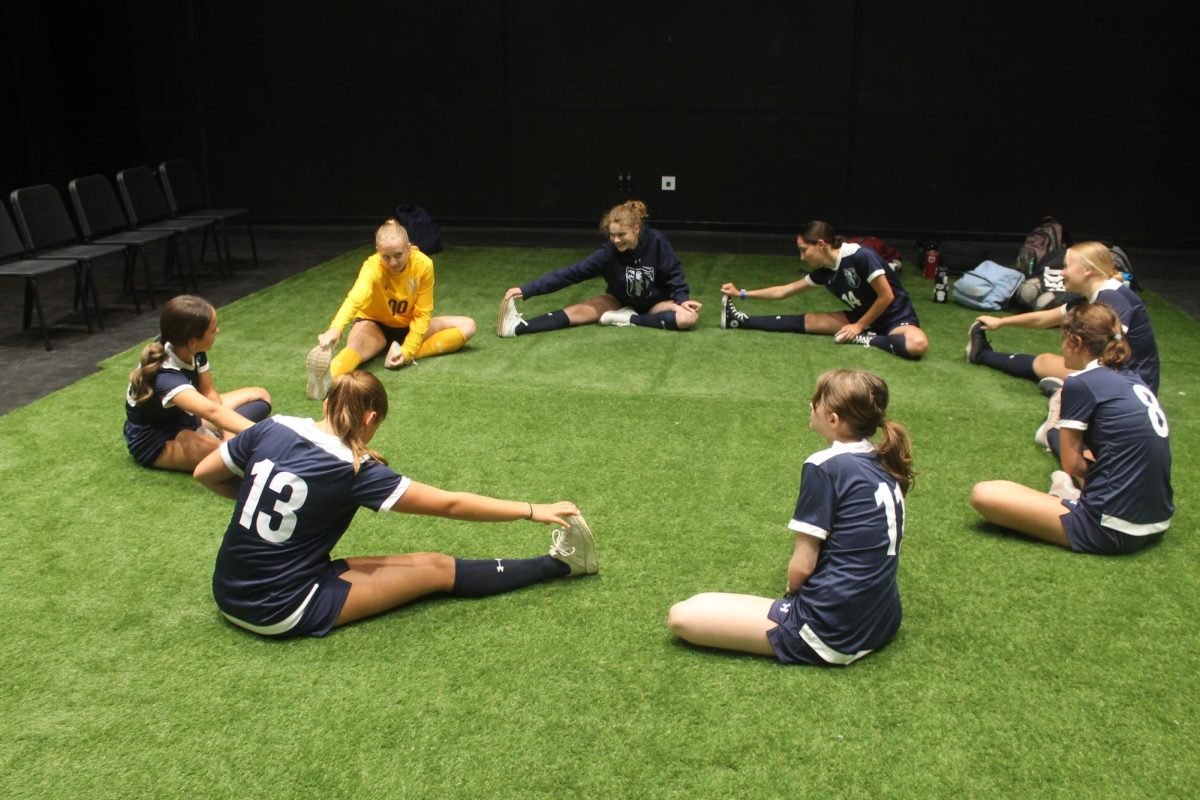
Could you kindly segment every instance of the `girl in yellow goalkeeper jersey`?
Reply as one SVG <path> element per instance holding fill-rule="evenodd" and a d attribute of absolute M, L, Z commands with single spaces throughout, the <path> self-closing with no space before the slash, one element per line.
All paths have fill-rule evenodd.
<path fill-rule="evenodd" d="M 473 319 L 463 316 L 433 316 L 434 269 L 432 260 L 411 243 L 404 226 L 390 218 L 376 232 L 376 253 L 364 261 L 357 279 L 327 330 L 318 335 L 318 345 L 308 355 L 308 397 L 322 400 L 334 379 L 353 370 L 386 349 L 384 366 L 394 370 L 421 358 L 456 352 L 475 335 L 476 325 Z M 333 351 L 346 325 L 352 323 L 345 348 L 334 357 Z"/>

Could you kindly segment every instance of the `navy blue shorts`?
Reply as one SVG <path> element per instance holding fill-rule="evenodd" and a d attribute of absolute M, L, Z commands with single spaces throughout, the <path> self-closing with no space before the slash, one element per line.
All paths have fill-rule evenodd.
<path fill-rule="evenodd" d="M 831 666 L 808 645 L 800 635 L 799 631 L 806 623 L 797 613 L 794 598 L 786 597 L 773 602 L 768 613 L 768 618 L 778 625 L 766 633 L 779 661 L 784 664 L 803 664 Z"/>
<path fill-rule="evenodd" d="M 199 419 L 194 419 L 194 426 L 160 426 L 139 424 L 127 420 L 124 427 L 124 437 L 129 451 L 137 463 L 145 467 L 152 467 L 161 453 L 166 443 L 174 439 L 183 430 L 197 430 L 200 426 Z"/>
<path fill-rule="evenodd" d="M 906 298 L 894 300 L 881 316 L 871 323 L 870 329 L 878 333 L 889 333 L 899 327 L 905 325 L 919 326 L 919 321 L 910 299 Z M 848 310 L 844 312 L 848 320 L 852 323 L 856 322 L 865 314 L 869 307 L 862 307 L 852 310 Z"/>
<path fill-rule="evenodd" d="M 394 343 L 399 342 L 402 344 L 409 331 L 409 327 L 393 327 L 374 320 L 363 318 L 356 318 L 353 324 L 357 325 L 360 322 L 370 322 L 377 326 L 386 339 L 388 348 Z"/>
<path fill-rule="evenodd" d="M 1164 536 L 1162 532 L 1141 536 L 1133 536 L 1117 530 L 1103 526 L 1093 515 L 1076 501 L 1063 499 L 1060 503 L 1069 509 L 1069 513 L 1060 517 L 1071 549 L 1076 552 L 1095 554 L 1116 555 L 1134 553 L 1160 540 Z"/>
<path fill-rule="evenodd" d="M 304 636 L 323 637 L 334 627 L 351 589 L 351 584 L 339 576 L 348 569 L 348 564 L 343 558 L 329 562 L 314 582 L 317 588 L 309 599 L 299 620 L 288 630 L 277 633 L 252 632 L 275 639 L 294 638 Z M 231 624 L 238 625 L 237 621 L 230 619 Z"/>

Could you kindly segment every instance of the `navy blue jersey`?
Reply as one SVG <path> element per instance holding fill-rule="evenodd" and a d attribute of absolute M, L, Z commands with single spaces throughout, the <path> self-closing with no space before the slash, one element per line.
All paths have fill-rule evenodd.
<path fill-rule="evenodd" d="M 880 317 L 887 317 L 896 309 L 906 306 L 911 307 L 911 302 L 895 273 L 883 258 L 873 250 L 856 244 L 844 244 L 839 248 L 837 261 L 824 283 L 825 287 L 852 311 L 865 310 L 871 306 L 878 297 L 870 282 L 881 275 L 885 276 L 894 296 L 893 301 Z"/>
<path fill-rule="evenodd" d="M 339 439 L 318 429 L 312 420 L 278 416 L 254 425 L 221 445 L 220 452 L 227 468 L 243 478 L 236 505 L 217 556 L 212 585 L 217 604 L 224 613 L 256 626 L 272 626 L 299 614 L 335 547 L 360 505 L 376 511 L 389 511 L 411 484 L 409 479 L 366 457 L 357 474 L 353 471 L 351 451 Z"/>
<path fill-rule="evenodd" d="M 1132 535 L 1144 535 L 1165 530 L 1173 513 L 1173 494 L 1170 480 L 1171 458 L 1168 423 L 1156 397 L 1135 372 L 1125 369 L 1115 370 L 1093 362 L 1083 370 L 1067 376 L 1062 389 L 1060 427 L 1082 431 L 1083 442 L 1095 456 L 1095 462 L 1089 465 L 1079 503 L 1106 527 Z"/>
<path fill-rule="evenodd" d="M 184 362 L 177 357 L 171 344 L 167 343 L 165 347 L 165 357 L 154 378 L 152 396 L 139 403 L 135 402 L 131 393 L 131 386 L 127 387 L 126 400 L 126 420 L 137 425 L 146 425 L 176 429 L 197 429 L 201 422 L 188 412 L 174 405 L 174 399 L 180 392 L 198 389 L 199 375 L 210 370 L 206 353 L 196 353 L 191 363 Z"/>
<path fill-rule="evenodd" d="M 683 268 L 665 235 L 643 224 L 636 248 L 622 254 L 610 241 L 579 263 L 550 272 L 521 287 L 522 297 L 527 298 L 551 293 L 568 286 L 599 276 L 604 277 L 607 293 L 612 295 L 624 306 L 633 305 L 647 309 L 658 302 L 670 300 L 678 304 L 690 299 L 690 291 L 685 279 Z"/>
<path fill-rule="evenodd" d="M 898 556 L 905 523 L 904 499 L 895 479 L 882 468 L 869 441 L 838 443 L 809 457 L 803 465 L 800 492 L 790 530 L 822 540 L 816 568 L 800 588 L 795 601 L 801 618 L 807 623 L 800 630 L 801 637 L 827 661 L 841 664 L 886 644 L 898 630 L 901 620 L 901 605 L 897 582 Z"/>
<path fill-rule="evenodd" d="M 1157 395 L 1159 388 L 1160 364 L 1155 337 L 1146 308 L 1140 297 L 1122 282 L 1111 279 L 1103 284 L 1092 301 L 1109 305 L 1119 316 L 1124 334 L 1132 350 L 1132 357 L 1129 368 L 1138 373 L 1149 388 Z"/>

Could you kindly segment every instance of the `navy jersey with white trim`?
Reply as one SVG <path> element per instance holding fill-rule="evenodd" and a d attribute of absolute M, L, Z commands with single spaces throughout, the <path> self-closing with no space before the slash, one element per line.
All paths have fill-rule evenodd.
<path fill-rule="evenodd" d="M 1145 305 L 1135 292 L 1123 283 L 1115 280 L 1105 281 L 1093 301 L 1108 304 L 1119 316 L 1124 334 L 1132 350 L 1132 357 L 1129 368 L 1138 373 L 1150 389 L 1157 395 L 1159 390 L 1160 364 L 1155 337 Z"/>
<path fill-rule="evenodd" d="M 166 354 L 154 378 L 152 395 L 140 403 L 133 401 L 132 386 L 127 386 L 126 401 L 126 417 L 128 421 L 140 425 L 160 425 L 181 428 L 198 428 L 201 422 L 188 412 L 174 405 L 173 400 L 180 392 L 198 388 L 200 374 L 209 371 L 209 362 L 205 352 L 196 353 L 191 363 L 184 362 L 176 356 L 169 342 L 165 347 Z"/>
<path fill-rule="evenodd" d="M 288 616 L 304 599 L 360 506 L 377 511 L 389 511 L 409 486 L 410 480 L 368 457 L 362 461 L 358 473 L 353 470 L 351 452 L 340 440 L 318 429 L 311 419 L 277 416 L 252 426 L 221 445 L 220 452 L 227 468 L 243 477 L 237 502 L 217 556 L 212 586 L 220 610 L 253 625 L 270 625 Z"/>
<path fill-rule="evenodd" d="M 880 466 L 871 443 L 862 441 L 854 443 L 838 443 L 809 457 L 803 465 L 800 492 L 790 530 L 823 540 L 815 569 L 799 590 L 796 600 L 800 615 L 824 644 L 844 655 L 880 648 L 892 638 L 901 624 L 901 605 L 897 582 L 898 558 L 905 522 L 904 500 L 895 479 Z"/>
<path fill-rule="evenodd" d="M 689 299 L 690 293 L 681 264 L 664 234 L 643 224 L 636 248 L 621 254 L 610 241 L 580 262 L 548 273 L 520 287 L 525 299 L 554 292 L 565 287 L 599 276 L 604 278 L 607 292 L 625 306 L 634 302 L 651 304 L 669 300 L 679 304 Z"/>
<path fill-rule="evenodd" d="M 1116 370 L 1092 362 L 1083 370 L 1067 376 L 1062 387 L 1060 428 L 1082 431 L 1083 444 L 1093 452 L 1095 461 L 1089 465 L 1079 503 L 1109 527 L 1121 528 L 1121 523 L 1166 527 L 1174 509 L 1170 478 L 1171 458 L 1168 423 L 1156 397 L 1135 372 L 1126 369 Z M 1115 518 L 1116 524 L 1102 521 L 1105 517 Z"/>
<path fill-rule="evenodd" d="M 837 261 L 823 285 L 851 309 L 868 308 L 874 303 L 878 296 L 870 282 L 881 274 L 885 276 L 894 296 L 889 308 L 909 298 L 895 273 L 883 258 L 872 249 L 849 243 L 840 247 Z"/>

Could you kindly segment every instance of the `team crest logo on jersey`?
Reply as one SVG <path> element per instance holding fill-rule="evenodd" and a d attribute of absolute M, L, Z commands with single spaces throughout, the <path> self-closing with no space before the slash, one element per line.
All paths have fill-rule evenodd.
<path fill-rule="evenodd" d="M 654 267 L 639 264 L 626 268 L 626 291 L 630 296 L 639 297 L 647 295 L 654 281 Z"/>
<path fill-rule="evenodd" d="M 852 289 L 858 288 L 860 281 L 858 274 L 853 267 L 847 267 L 843 269 L 843 274 L 847 282 Z"/>
<path fill-rule="evenodd" d="M 410 277 L 407 281 L 407 293 L 410 295 L 415 296 L 417 292 L 418 288 L 418 282 L 416 278 Z"/>

